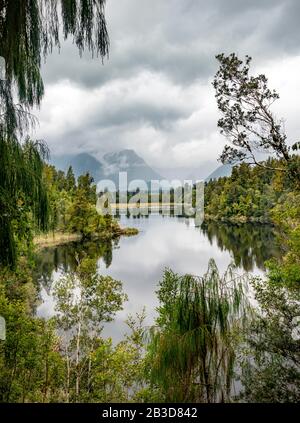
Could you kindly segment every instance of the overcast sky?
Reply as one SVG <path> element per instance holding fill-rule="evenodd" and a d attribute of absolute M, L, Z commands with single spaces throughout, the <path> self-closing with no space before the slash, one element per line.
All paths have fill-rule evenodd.
<path fill-rule="evenodd" d="M 211 82 L 217 69 L 215 55 L 221 52 L 230 53 L 234 51 L 242 57 L 246 54 L 253 56 L 253 72 L 264 72 L 269 78 L 270 86 L 280 92 L 281 98 L 275 108 L 278 117 L 284 117 L 290 142 L 300 140 L 300 31 L 299 26 L 300 0 L 108 0 L 106 8 L 107 21 L 111 44 L 109 60 L 102 62 L 87 55 L 80 59 L 77 51 L 70 41 L 63 43 L 60 54 L 55 52 L 48 58 L 43 70 L 46 92 L 41 109 L 37 114 L 41 123 L 35 135 L 46 140 L 53 154 L 67 154 L 85 151 L 100 157 L 106 152 L 131 147 L 152 166 L 161 168 L 196 167 L 208 162 L 214 167 L 225 142 L 217 128 L 218 113 Z"/>

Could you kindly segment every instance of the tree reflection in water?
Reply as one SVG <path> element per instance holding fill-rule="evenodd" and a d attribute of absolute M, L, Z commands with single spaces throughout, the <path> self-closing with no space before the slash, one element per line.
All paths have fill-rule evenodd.
<path fill-rule="evenodd" d="M 242 224 L 232 224 L 213 222 L 204 222 L 201 227 L 202 233 L 206 235 L 211 244 L 215 241 L 221 251 L 226 250 L 233 254 L 234 265 L 241 267 L 248 272 L 252 272 L 255 266 L 262 270 L 265 270 L 265 262 L 274 257 L 281 257 L 281 249 L 277 242 L 275 227 L 268 225 L 244 223 Z"/>

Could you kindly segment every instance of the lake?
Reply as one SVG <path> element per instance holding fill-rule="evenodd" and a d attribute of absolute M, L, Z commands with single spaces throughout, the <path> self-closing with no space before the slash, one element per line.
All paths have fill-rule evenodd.
<path fill-rule="evenodd" d="M 205 223 L 200 227 L 195 227 L 194 218 L 184 218 L 165 216 L 158 214 L 152 214 L 147 217 L 134 218 L 121 215 L 119 219 L 121 226 L 137 227 L 140 231 L 137 236 L 129 237 L 124 237 L 112 242 L 103 242 L 73 243 L 44 249 L 39 252 L 36 259 L 36 276 L 40 284 L 40 303 L 37 309 L 37 315 L 48 318 L 54 314 L 54 303 L 51 293 L 52 282 L 60 277 L 64 271 L 75 267 L 75 255 L 84 252 L 89 256 L 98 257 L 98 271 L 122 281 L 124 290 L 128 296 L 128 300 L 124 305 L 124 309 L 116 315 L 115 321 L 105 325 L 103 335 L 112 337 L 115 342 L 120 341 L 127 330 L 125 321 L 128 314 L 134 314 L 141 311 L 145 305 L 147 316 L 145 323 L 149 325 L 153 324 L 157 302 L 156 293 L 157 285 L 167 267 L 178 273 L 186 273 L 201 275 L 206 271 L 209 259 L 213 258 L 216 262 L 220 272 L 223 273 L 231 262 L 235 262 L 238 274 L 247 272 L 257 275 L 264 275 L 264 262 L 271 258 L 280 256 L 280 249 L 276 242 L 276 235 L 273 226 L 251 224 L 231 225 L 223 223 Z"/>

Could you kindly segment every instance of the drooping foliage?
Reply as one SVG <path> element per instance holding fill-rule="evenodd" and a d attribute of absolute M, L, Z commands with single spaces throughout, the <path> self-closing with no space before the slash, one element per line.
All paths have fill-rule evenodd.
<path fill-rule="evenodd" d="M 0 264 L 5 265 L 14 266 L 16 262 L 17 251 L 17 240 L 29 239 L 31 233 L 29 226 L 30 221 L 39 228 L 44 230 L 46 228 L 48 219 L 48 205 L 46 188 L 42 178 L 44 164 L 43 159 L 47 157 L 48 153 L 47 149 L 42 142 L 34 142 L 29 139 L 27 139 L 24 145 L 20 145 L 14 138 L 0 138 L 0 156 L 1 160 L 0 175 Z"/>
<path fill-rule="evenodd" d="M 104 12 L 105 0 L 0 0 L 0 47 L 1 65 L 4 59 L 5 67 L 5 74 L 0 81 L 0 167 L 1 171 L 0 182 L 0 205 L 1 209 L 0 228 L 1 241 L 0 258 L 0 264 L 14 265 L 16 258 L 15 238 L 18 236 L 15 221 L 17 212 L 31 209 L 37 221 L 41 228 L 45 227 L 47 202 L 41 177 L 41 163 L 45 159 L 44 150 L 40 143 L 32 144 L 30 148 L 26 146 L 26 153 L 19 143 L 35 120 L 31 112 L 32 106 L 39 106 L 44 93 L 44 88 L 40 70 L 42 61 L 55 47 L 59 48 L 61 28 L 64 39 L 71 36 L 81 55 L 86 48 L 93 55 L 99 55 L 103 58 L 108 55 L 109 42 Z M 27 195 L 32 189 L 32 196 Z"/>
<path fill-rule="evenodd" d="M 149 376 L 153 385 L 161 389 L 164 400 L 174 402 L 212 402 L 229 401 L 233 387 L 233 378 L 235 357 L 234 344 L 235 331 L 243 325 L 246 302 L 243 293 L 243 280 L 234 275 L 233 268 L 229 268 L 223 278 L 219 275 L 215 262 L 211 260 L 206 274 L 202 278 L 189 275 L 180 276 L 167 269 L 158 291 L 158 296 L 160 303 L 158 310 L 159 314 L 156 327 L 151 330 L 148 356 L 149 364 Z"/>
<path fill-rule="evenodd" d="M 0 5 L 0 55 L 5 59 L 5 80 L 0 80 L 1 130 L 11 134 L 17 131 L 22 134 L 30 122 L 29 110 L 32 106 L 39 105 L 44 93 L 44 87 L 40 71 L 42 59 L 52 52 L 53 48 L 60 46 L 60 20 L 62 27 L 62 31 L 64 39 L 70 36 L 78 48 L 80 55 L 86 48 L 94 55 L 100 55 L 103 59 L 108 53 L 109 42 L 104 12 L 105 0 L 13 0 L 1 0 Z M 14 104 L 13 93 L 14 87 L 18 100 L 16 105 Z"/>

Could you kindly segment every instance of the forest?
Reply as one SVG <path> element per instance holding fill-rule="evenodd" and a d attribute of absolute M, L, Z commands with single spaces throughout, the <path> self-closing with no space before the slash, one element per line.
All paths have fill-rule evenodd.
<path fill-rule="evenodd" d="M 104 256 L 109 263 L 112 244 L 125 235 L 138 235 L 138 229 L 123 229 L 113 216 L 99 214 L 96 208 L 97 196 L 95 183 L 88 173 L 75 178 L 72 168 L 64 172 L 49 164 L 49 151 L 46 142 L 29 138 L 29 128 L 35 124 L 31 109 L 41 103 L 44 91 L 40 64 L 60 43 L 60 38 L 70 37 L 81 54 L 86 51 L 104 58 L 108 55 L 109 43 L 104 12 L 105 1 L 61 1 L 62 32 L 58 27 L 57 2 L 17 0 L 0 2 L 0 55 L 6 59 L 6 79 L 0 81 L 0 314 L 5 322 L 5 339 L 0 339 L 0 402 L 31 403 L 93 403 L 132 402 L 152 403 L 279 402 L 298 402 L 300 397 L 300 350 L 299 346 L 300 296 L 300 175 L 299 142 L 289 143 L 280 122 L 269 109 L 280 96 L 269 88 L 265 75 L 252 76 L 250 72 L 251 58 L 239 59 L 236 54 L 216 56 L 219 68 L 213 82 L 218 109 L 221 115 L 217 126 L 230 142 L 225 148 L 219 160 L 233 165 L 232 175 L 205 183 L 205 214 L 204 231 L 212 230 L 210 224 L 242 225 L 250 221 L 257 225 L 266 224 L 276 228 L 277 241 L 282 251 L 281 257 L 267 260 L 265 277 L 240 275 L 234 262 L 222 274 L 212 258 L 207 264 L 207 271 L 202 275 L 180 274 L 167 267 L 157 282 L 156 296 L 158 303 L 156 318 L 151 327 L 145 325 L 146 311 L 127 316 L 128 331 L 119 343 L 103 335 L 104 325 L 113 321 L 128 299 L 122 282 L 98 271 L 98 258 Z M 65 269 L 62 276 L 54 281 L 51 288 L 55 299 L 55 314 L 48 319 L 36 315 L 41 288 L 37 272 L 38 253 L 53 236 L 58 241 L 69 236 L 82 242 L 82 249 L 72 255 L 72 266 Z M 256 307 L 249 300 L 249 290 L 254 293 Z"/>

